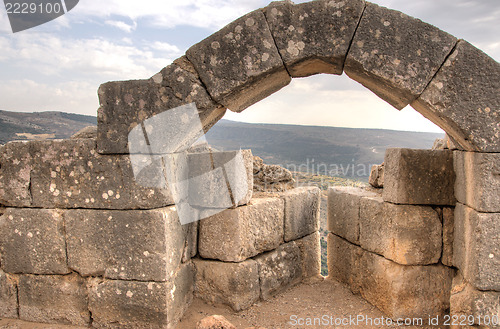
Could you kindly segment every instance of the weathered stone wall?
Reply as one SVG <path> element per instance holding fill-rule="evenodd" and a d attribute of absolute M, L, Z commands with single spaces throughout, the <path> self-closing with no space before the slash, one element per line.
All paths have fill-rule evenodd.
<path fill-rule="evenodd" d="M 97 153 L 95 139 L 84 138 L 59 141 L 12 142 L 0 147 L 0 192 L 2 205 L 0 219 L 0 316 L 38 322 L 67 324 L 100 328 L 122 327 L 173 328 L 190 304 L 194 293 L 206 301 L 226 303 L 236 309 L 245 308 L 320 272 L 319 219 L 319 188 L 294 189 L 279 193 L 262 193 L 260 198 L 251 198 L 253 191 L 253 158 L 249 150 L 243 151 L 245 164 L 230 175 L 238 178 L 231 191 L 245 196 L 239 204 L 228 210 L 200 208 L 202 221 L 181 225 L 169 188 L 145 188 L 136 184 L 128 155 L 102 155 Z M 234 153 L 189 153 L 188 162 L 197 170 L 211 169 L 202 165 Z M 208 195 L 220 197 L 223 187 L 215 176 L 216 185 L 200 185 L 198 180 L 190 181 L 189 191 L 202 193 L 209 187 Z M 238 191 L 242 185 L 246 191 Z"/>
<path fill-rule="evenodd" d="M 306 278 L 318 276 L 320 272 L 319 209 L 320 191 L 317 187 L 303 187 L 280 193 L 273 193 L 271 197 L 263 195 L 253 198 L 250 204 L 236 209 L 229 209 L 200 222 L 198 246 L 200 258 L 194 261 L 196 269 L 195 295 L 208 302 L 225 304 L 238 311 L 249 307 L 259 300 L 264 300 Z"/>
<path fill-rule="evenodd" d="M 484 320 L 494 316 L 500 319 L 500 192 L 500 153 L 482 153 L 454 151 L 454 165 L 456 174 L 455 193 L 456 199 L 453 252 L 452 263 L 458 270 L 458 275 L 454 278 L 450 301 L 451 313 L 460 316 L 476 315 L 475 325 L 485 325 Z M 487 327 L 498 327 L 500 326 L 487 325 Z"/>
<path fill-rule="evenodd" d="M 191 259 L 197 254 L 197 223 L 181 226 L 168 189 L 145 188 L 136 184 L 128 155 L 101 155 L 97 152 L 95 139 L 72 139 L 59 141 L 12 142 L 0 147 L 0 195 L 2 206 L 0 221 L 1 286 L 0 293 L 0 316 L 18 318 L 28 321 L 100 327 L 173 327 L 189 304 L 193 295 L 194 266 Z"/>
<path fill-rule="evenodd" d="M 297 188 L 282 192 L 258 193 L 244 205 L 218 213 L 198 223 L 180 225 L 174 205 L 158 206 L 156 191 L 140 202 L 152 209 L 124 209 L 119 200 L 109 202 L 113 190 L 124 193 L 121 185 L 109 188 L 106 201 L 94 202 L 94 209 L 81 199 L 57 199 L 60 194 L 70 197 L 80 188 L 78 178 L 87 186 L 83 178 L 105 174 L 90 171 L 100 164 L 113 164 L 125 157 L 120 155 L 98 155 L 75 152 L 82 145 L 96 145 L 92 139 L 44 142 L 49 154 L 66 154 L 66 161 L 39 163 L 35 160 L 15 161 L 29 158 L 40 142 L 13 142 L 1 147 L 8 156 L 0 168 L 0 176 L 3 182 L 26 175 L 28 182 L 36 181 L 40 171 L 54 172 L 39 190 L 47 209 L 28 202 L 15 206 L 20 201 L 12 192 L 3 194 L 7 207 L 3 208 L 0 220 L 0 301 L 0 315 L 31 321 L 107 327 L 133 326 L 172 327 L 182 316 L 194 295 L 208 302 L 226 304 L 236 310 L 242 310 L 307 278 L 319 275 L 319 188 Z M 499 159 L 496 154 L 474 153 L 464 151 L 388 149 L 384 169 L 385 180 L 384 189 L 330 188 L 328 206 L 328 257 L 330 278 L 342 281 L 392 318 L 442 315 L 451 310 L 451 315 L 496 316 L 500 298 L 498 250 L 498 204 L 494 196 L 499 188 L 497 177 Z M 252 182 L 253 159 L 250 155 L 240 176 Z M 30 182 L 24 190 L 29 197 L 33 189 Z M 78 177 L 74 172 L 81 169 L 82 162 L 88 164 Z M 4 184 L 2 188 L 7 191 L 20 186 Z M 160 191 L 168 201 L 168 189 Z M 132 190 L 128 200 L 137 200 Z"/>
<path fill-rule="evenodd" d="M 317 189 L 293 190 L 267 198 L 250 198 L 252 190 L 233 207 L 198 224 L 180 225 L 172 194 L 167 188 L 145 188 L 135 182 L 129 154 L 128 134 L 146 120 L 179 106 L 194 104 L 198 111 L 201 130 L 206 131 L 229 110 L 239 112 L 287 85 L 293 78 L 321 73 L 346 74 L 398 109 L 410 105 L 445 130 L 455 151 L 389 150 L 385 161 L 383 193 L 354 190 L 331 190 L 329 200 L 329 264 L 331 276 L 345 283 L 390 316 L 425 316 L 450 311 L 456 315 L 498 315 L 499 310 L 499 167 L 500 65 L 475 47 L 415 18 L 360 0 L 319 0 L 295 5 L 289 1 L 277 2 L 245 15 L 189 49 L 186 54 L 149 79 L 106 83 L 99 88 L 98 138 L 61 141 L 16 142 L 0 147 L 0 254 L 0 315 L 28 320 L 108 327 L 171 327 L 178 321 L 194 293 L 206 300 L 225 303 L 240 310 L 318 272 Z M 251 172 L 239 176 L 252 183 Z"/>
<path fill-rule="evenodd" d="M 0 158 L 2 165 L 0 176 L 0 204 L 9 207 L 52 208 L 68 209 L 72 208 L 125 210 L 126 209 L 151 209 L 174 205 L 173 200 L 169 191 L 164 189 L 145 188 L 137 184 L 134 177 L 129 155 L 102 155 L 97 152 L 95 139 L 73 139 L 53 141 L 22 141 L 9 143 L 1 147 Z"/>
<path fill-rule="evenodd" d="M 500 159 L 496 154 L 479 153 L 445 150 L 426 150 L 388 149 L 385 156 L 383 189 L 337 188 L 330 189 L 328 203 L 328 255 L 329 277 L 347 284 L 353 292 L 358 293 L 393 319 L 411 317 L 427 318 L 431 316 L 444 315 L 474 317 L 476 325 L 484 324 L 484 320 L 493 319 L 499 316 L 500 304 L 500 263 L 498 256 L 500 239 L 498 208 L 499 182 L 497 178 Z M 372 175 L 378 175 L 378 170 L 374 170 Z"/>

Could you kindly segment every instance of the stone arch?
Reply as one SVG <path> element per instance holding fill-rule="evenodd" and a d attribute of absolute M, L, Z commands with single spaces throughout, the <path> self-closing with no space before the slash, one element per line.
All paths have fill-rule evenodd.
<path fill-rule="evenodd" d="M 319 0 L 296 5 L 289 1 L 277 1 L 264 8 L 250 13 L 238 19 L 189 49 L 186 54 L 148 80 L 113 82 L 102 85 L 99 92 L 101 106 L 98 112 L 99 130 L 98 146 L 101 153 L 127 153 L 127 135 L 133 127 L 147 118 L 174 107 L 192 102 L 197 104 L 204 129 L 207 130 L 222 117 L 226 108 L 238 113 L 289 84 L 292 78 L 324 73 L 340 75 L 344 72 L 399 110 L 409 105 L 439 126 L 465 151 L 500 152 L 500 102 L 498 95 L 500 88 L 500 64 L 464 40 L 459 40 L 433 26 L 399 12 L 360 0 L 338 1 Z"/>
<path fill-rule="evenodd" d="M 7 317 L 98 326 L 123 323 L 130 327 L 173 327 L 189 304 L 195 279 L 193 260 L 199 250 L 196 226 L 182 227 L 168 189 L 140 187 L 134 177 L 127 143 L 129 132 L 148 118 L 182 105 L 196 103 L 203 129 L 207 130 L 223 116 L 227 108 L 238 112 L 287 85 L 292 78 L 321 73 L 338 74 L 345 73 L 399 109 L 410 104 L 445 130 L 464 151 L 438 151 L 423 158 L 419 152 L 394 150 L 392 159 L 404 159 L 393 177 L 401 188 L 413 187 L 412 176 L 401 173 L 426 168 L 437 153 L 446 154 L 456 175 L 455 184 L 448 184 L 456 199 L 454 233 L 449 227 L 455 199 L 422 207 L 437 227 L 436 257 L 431 261 L 402 265 L 393 260 L 401 254 L 379 256 L 374 249 L 360 256 L 360 246 L 338 237 L 336 248 L 346 261 L 345 279 L 357 289 L 376 286 L 383 301 L 374 303 L 393 317 L 416 314 L 395 312 L 392 308 L 401 305 L 415 312 L 444 311 L 452 303 L 451 313 L 473 315 L 477 319 L 497 315 L 500 290 L 499 238 L 500 234 L 500 158 L 499 117 L 500 65 L 465 41 L 456 39 L 430 25 L 397 12 L 358 0 L 318 0 L 298 5 L 287 2 L 276 2 L 242 17 L 188 50 L 186 54 L 149 79 L 106 83 L 99 90 L 97 153 L 95 140 L 82 138 L 54 141 L 13 142 L 0 147 L 0 202 L 3 208 L 0 218 L 0 245 L 2 256 L 0 272 L 0 314 Z M 266 263 L 286 247 L 292 256 L 312 249 L 318 235 L 316 231 L 303 241 L 283 238 L 277 233 L 275 254 L 257 259 Z M 418 208 L 409 201 L 400 202 L 360 195 L 385 215 L 389 210 L 399 218 L 408 218 L 406 210 Z M 255 203 L 252 211 L 268 213 L 271 207 L 266 202 L 275 203 L 277 229 L 283 229 L 288 203 L 280 197 Z M 262 287 L 254 258 L 242 266 L 233 261 L 218 263 L 232 274 L 237 266 L 243 274 L 253 273 L 254 287 Z M 317 192 L 305 200 L 303 191 L 292 191 L 287 197 L 293 205 L 316 204 Z M 445 264 L 443 259 L 445 234 L 438 231 L 445 226 L 455 241 Z M 427 188 L 443 177 L 443 161 L 437 161 L 431 183 L 416 186 Z M 353 275 L 360 267 L 370 278 L 362 283 Z M 460 274 L 454 277 L 454 296 L 450 297 L 451 276 L 455 272 L 449 266 L 455 266 Z M 402 235 L 413 236 L 416 230 L 411 226 Z M 124 243 L 129 243 L 132 256 L 124 252 Z M 346 201 L 346 207 L 356 215 L 360 213 Z M 297 264 L 296 258 L 288 257 L 288 263 Z M 426 291 L 419 284 L 430 282 Z M 427 224 L 431 221 L 416 220 L 417 224 Z M 427 232 L 419 228 L 417 233 L 424 236 Z M 234 293 L 232 288 L 221 293 Z"/>
<path fill-rule="evenodd" d="M 441 222 L 448 238 L 454 235 L 456 250 L 451 253 L 453 260 L 425 267 L 424 273 L 410 265 L 402 281 L 415 281 L 401 291 L 383 291 L 395 295 L 384 300 L 393 304 L 387 307 L 374 302 L 392 316 L 399 314 L 390 308 L 402 304 L 398 296 L 406 296 L 412 285 L 421 285 L 415 277 L 436 277 L 436 282 L 429 293 L 439 297 L 433 305 L 423 303 L 405 315 L 419 314 L 422 310 L 443 312 L 452 303 L 452 313 L 470 312 L 476 315 L 498 308 L 499 264 L 495 255 L 499 233 L 497 224 L 500 212 L 498 171 L 500 159 L 500 64 L 466 41 L 457 38 L 431 25 L 397 11 L 360 0 L 318 0 L 295 5 L 290 1 L 278 1 L 241 17 L 187 50 L 186 54 L 149 79 L 143 80 L 105 83 L 99 89 L 100 107 L 98 113 L 98 152 L 105 154 L 128 154 L 127 136 L 134 127 L 157 114 L 188 103 L 196 103 L 203 128 L 206 132 L 229 110 L 239 112 L 288 85 L 292 79 L 323 73 L 340 75 L 344 73 L 399 110 L 409 105 L 445 131 L 457 149 L 466 152 L 448 152 L 446 172 L 455 171 L 455 184 L 448 184 L 457 201 L 454 213 L 455 199 L 445 204 L 450 208 L 442 209 Z M 428 165 L 434 161 L 429 153 L 423 159 L 419 154 L 395 151 L 402 163 L 411 165 L 397 168 L 398 174 L 392 177 L 400 188 L 414 183 L 408 174 L 405 179 L 400 173 L 415 170 L 428 173 Z M 403 269 L 369 252 L 362 262 L 362 270 L 373 271 L 377 267 L 392 273 Z M 343 255 L 363 252 L 339 237 L 340 245 L 335 246 Z M 458 290 L 450 299 L 451 269 L 443 265 L 458 267 L 460 275 L 453 279 Z M 386 200 L 385 195 L 380 207 L 393 204 L 398 210 L 420 204 L 407 202 L 398 208 L 398 200 Z M 345 279 L 357 289 L 356 278 L 350 276 L 353 269 L 347 269 Z M 455 232 L 451 235 L 450 216 L 456 216 Z M 431 179 L 416 188 L 436 185 Z M 443 162 L 433 169 L 443 170 Z M 386 277 L 385 281 L 389 287 L 392 279 Z M 348 263 L 359 264 L 353 257 Z M 368 280 L 365 285 L 376 285 Z"/>
<path fill-rule="evenodd" d="M 456 179 L 450 190 L 457 200 L 455 234 L 457 250 L 453 252 L 453 263 L 468 282 L 454 300 L 455 313 L 468 308 L 475 314 L 482 312 L 472 301 L 496 307 L 494 301 L 498 296 L 498 263 L 494 253 L 485 251 L 498 249 L 488 241 L 497 241 L 498 231 L 496 223 L 500 212 L 498 172 L 500 145 L 500 64 L 466 41 L 459 40 L 431 25 L 401 13 L 361 0 L 318 0 L 296 5 L 289 1 L 277 1 L 264 8 L 252 12 L 238 19 L 189 49 L 186 54 L 149 79 L 106 83 L 99 88 L 98 132 L 97 147 L 101 154 L 128 154 L 128 134 L 134 127 L 157 114 L 182 105 L 196 103 L 203 129 L 207 131 L 229 110 L 239 112 L 288 85 L 292 79 L 322 73 L 339 75 L 345 73 L 399 110 L 409 105 L 446 131 L 452 141 L 461 152 L 446 155 L 456 174 Z M 397 167 L 398 173 L 418 169 L 427 173 L 431 158 L 397 152 L 402 163 L 411 164 L 403 169 Z M 434 306 L 442 312 L 449 302 L 449 288 L 433 288 L 442 301 Z M 401 176 L 393 176 L 400 188 L 414 183 Z M 449 287 L 451 278 L 441 274 L 442 281 Z M 400 202 L 384 198 L 383 205 L 389 201 L 396 206 Z M 452 198 L 448 211 L 449 215 L 456 199 Z M 368 260 L 364 268 L 377 265 Z M 431 186 L 436 183 L 431 180 L 424 186 Z M 407 202 L 406 206 L 422 204 Z M 436 267 L 425 267 L 431 271 Z"/>

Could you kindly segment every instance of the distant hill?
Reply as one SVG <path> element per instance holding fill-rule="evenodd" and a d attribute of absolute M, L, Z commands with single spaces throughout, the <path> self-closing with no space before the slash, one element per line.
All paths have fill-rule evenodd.
<path fill-rule="evenodd" d="M 96 117 L 62 112 L 45 112 L 27 113 L 4 111 L 0 111 L 0 145 L 9 141 L 14 140 L 45 139 L 59 139 L 68 138 L 75 133 L 87 126 L 96 125 L 97 121 Z"/>
<path fill-rule="evenodd" d="M 318 169 L 319 164 L 327 164 L 328 170 L 338 168 L 336 175 L 350 177 L 355 176 L 361 178 L 366 176 L 371 164 L 383 163 L 385 149 L 391 147 L 424 148 L 430 148 L 436 138 L 442 138 L 444 134 L 399 131 L 376 129 L 362 129 L 274 124 L 258 124 L 242 123 L 225 120 L 221 120 L 207 134 L 207 140 L 215 148 L 221 150 L 232 150 L 242 148 L 251 148 L 254 154 L 261 157 L 269 164 L 295 165 L 298 170 L 311 172 Z M 43 139 L 68 138 L 84 127 L 97 124 L 96 117 L 59 112 L 22 113 L 5 111 L 0 111 L 0 143 L 5 143 L 12 140 L 27 139 Z M 320 167 L 321 174 L 330 174 L 323 171 L 325 167 Z M 365 175 L 361 172 L 364 167 Z"/>
<path fill-rule="evenodd" d="M 363 129 L 272 124 L 256 124 L 242 123 L 222 120 L 207 133 L 207 141 L 216 148 L 224 150 L 243 148 L 251 148 L 253 153 L 262 157 L 266 163 L 279 164 L 293 164 L 303 170 L 307 167 L 310 173 L 315 167 L 321 174 L 325 174 L 324 167 L 319 164 L 326 164 L 329 169 L 340 169 L 337 175 L 350 177 L 367 175 L 360 175 L 364 168 L 367 172 L 372 164 L 378 164 L 384 161 L 385 148 L 394 147 L 400 147 L 420 149 L 426 149 L 431 148 L 436 138 L 443 138 L 445 134 L 399 131 L 376 129 Z"/>

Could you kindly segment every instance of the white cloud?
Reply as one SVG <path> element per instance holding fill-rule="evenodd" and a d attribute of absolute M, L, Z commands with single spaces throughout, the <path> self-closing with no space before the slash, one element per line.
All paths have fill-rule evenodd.
<path fill-rule="evenodd" d="M 500 40 L 499 42 L 495 42 L 486 44 L 485 46 L 485 50 L 496 51 L 500 50 Z"/>
<path fill-rule="evenodd" d="M 75 13 L 75 17 L 109 17 L 114 15 L 126 17 L 134 21 L 144 18 L 140 23 L 163 28 L 173 28 L 184 25 L 205 28 L 215 31 L 239 17 L 253 10 L 267 5 L 270 0 L 186 0 L 182 1 L 166 0 L 147 0 L 141 1 L 111 0 L 104 2 L 93 0 L 88 0 L 78 5 Z M 496 0 L 442 0 L 438 1 L 426 0 L 372 0 L 376 3 L 386 7 L 396 9 L 435 25 L 459 38 L 463 38 L 477 46 L 484 49 L 487 44 L 499 41 L 500 1 Z M 500 60 L 500 50 L 493 50 L 489 48 L 484 50 L 496 60 Z M 301 0 L 296 2 L 305 2 Z"/>
<path fill-rule="evenodd" d="M 132 46 L 132 39 L 113 41 L 102 39 L 63 39 L 47 33 L 26 33 L 13 36 L 0 36 L 0 66 L 5 68 L 0 79 L 0 105 L 3 109 L 17 111 L 43 111 L 52 110 L 95 115 L 98 106 L 97 89 L 101 83 L 112 80 L 144 79 L 153 75 L 180 55 L 177 47 L 164 43 L 156 43 L 156 48 L 162 48 L 161 56 L 157 55 L 148 44 L 143 47 Z"/>
<path fill-rule="evenodd" d="M 108 20 L 106 20 L 105 23 L 106 24 L 117 28 L 125 32 L 130 33 L 136 29 L 137 25 L 137 24 L 134 20 L 133 24 L 130 25 L 122 21 Z"/>
<path fill-rule="evenodd" d="M 166 0 L 155 0 L 135 1 L 113 0 L 104 1 L 94 0 L 88 0 L 80 3 L 72 12 L 77 16 L 81 15 L 85 16 L 104 17 L 115 15 L 127 17 L 133 20 L 140 18 L 147 18 L 153 25 L 172 28 L 181 25 L 187 25 L 215 29 L 219 28 L 240 16 L 250 11 L 266 5 L 269 1 L 261 0 L 186 0 L 182 1 Z"/>
<path fill-rule="evenodd" d="M 140 22 L 160 27 L 173 28 L 183 25 L 207 28 L 214 31 L 237 18 L 255 9 L 266 6 L 270 1 L 266 0 L 152 0 L 135 1 L 125 0 L 109 0 L 104 2 L 96 0 L 88 0 L 80 3 L 72 12 L 73 17 L 101 17 L 122 16 L 136 21 L 141 18 L 146 18 Z M 500 19 L 500 0 L 441 0 L 437 1 L 429 0 L 373 0 L 376 4 L 399 10 L 433 24 L 450 33 L 460 38 L 464 38 L 477 45 L 490 37 L 498 40 L 498 23 Z M 500 54 L 496 53 L 491 55 L 500 59 Z M 298 4 L 304 0 L 296 0 Z"/>
<path fill-rule="evenodd" d="M 15 52 L 13 48 L 12 47 L 11 43 L 8 38 L 0 36 L 0 50 L 1 48 L 0 55 L 0 62 L 11 58 L 14 56 Z"/>
<path fill-rule="evenodd" d="M 32 69 L 48 76 L 66 76 L 72 73 L 94 78 L 100 78 L 104 81 L 108 79 L 133 79 L 148 78 L 160 70 L 181 54 L 178 48 L 174 46 L 169 47 L 163 46 L 163 52 L 161 57 L 157 57 L 148 47 L 142 49 L 123 42 L 116 43 L 103 39 L 62 39 L 49 34 L 23 34 L 8 38 L 0 38 L 0 44 L 8 43 L 4 49 L 11 49 L 6 53 L 0 55 L 0 60 L 8 63 L 8 65 Z"/>
<path fill-rule="evenodd" d="M 97 92 L 98 84 L 94 84 L 87 82 L 83 82 L 73 81 L 51 85 L 36 82 L 32 80 L 20 80 L 0 81 L 0 98 L 2 101 L 0 105 L 2 109 L 6 110 L 22 112 L 41 111 L 60 111 L 91 115 L 96 115 L 98 104 Z"/>
<path fill-rule="evenodd" d="M 133 42 L 131 38 L 125 37 L 120 40 L 125 44 L 129 45 L 133 45 Z"/>
<path fill-rule="evenodd" d="M 179 48 L 177 46 L 169 44 L 170 43 L 155 41 L 151 46 L 152 49 L 164 52 L 165 53 L 171 53 L 180 54 L 181 52 Z"/>
<path fill-rule="evenodd" d="M 0 33 L 12 33 L 12 30 L 7 16 L 6 11 L 3 10 L 3 8 L 0 8 Z"/>

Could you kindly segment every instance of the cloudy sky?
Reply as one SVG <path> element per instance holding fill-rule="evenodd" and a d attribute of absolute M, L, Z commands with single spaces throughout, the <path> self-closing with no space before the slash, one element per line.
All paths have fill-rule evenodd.
<path fill-rule="evenodd" d="M 98 105 L 96 92 L 100 84 L 107 81 L 148 78 L 179 57 L 191 46 L 247 12 L 267 5 L 270 0 L 138 0 L 80 0 L 78 6 L 67 14 L 51 22 L 29 30 L 12 34 L 4 6 L 0 10 L 0 109 L 14 111 L 63 111 L 82 114 L 95 115 Z M 347 77 L 321 75 L 302 79 L 296 79 L 286 88 L 239 114 L 229 113 L 225 118 L 238 121 L 394 129 L 420 131 L 441 131 L 409 107 L 399 112 Z M 421 19 L 473 44 L 500 62 L 500 0 L 372 0 L 377 4 L 392 8 Z"/>

